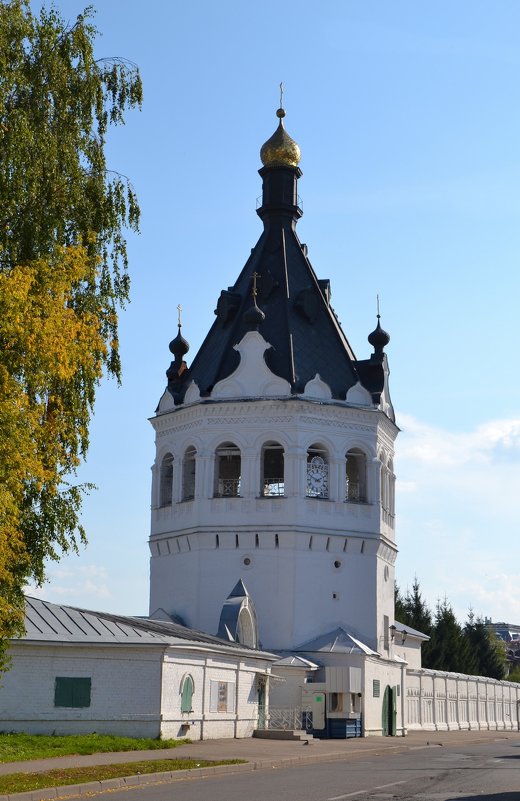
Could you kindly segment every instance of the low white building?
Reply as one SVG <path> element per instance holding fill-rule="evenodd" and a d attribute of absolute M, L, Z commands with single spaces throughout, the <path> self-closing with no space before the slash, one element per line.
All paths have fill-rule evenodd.
<path fill-rule="evenodd" d="M 48 603 L 38 599 L 26 598 L 26 635 L 12 642 L 10 650 L 11 669 L 3 675 L 0 690 L 0 730 L 65 734 L 93 732 L 164 738 L 188 736 L 193 739 L 250 736 L 267 712 L 267 688 L 274 655 L 188 629 L 179 623 L 101 613 Z"/>

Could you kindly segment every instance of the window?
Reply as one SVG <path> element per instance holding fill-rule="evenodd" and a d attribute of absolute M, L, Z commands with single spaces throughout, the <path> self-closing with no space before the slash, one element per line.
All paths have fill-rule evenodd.
<path fill-rule="evenodd" d="M 344 693 L 332 692 L 329 695 L 329 712 L 343 712 L 343 699 Z"/>
<path fill-rule="evenodd" d="M 381 489 L 381 505 L 384 513 L 388 513 L 389 509 L 389 473 L 384 456 L 381 459 L 380 477 Z"/>
<path fill-rule="evenodd" d="M 238 497 L 240 494 L 241 472 L 241 461 L 240 450 L 232 443 L 225 443 L 216 450 L 215 490 L 214 497 Z"/>
<path fill-rule="evenodd" d="M 346 455 L 346 500 L 349 502 L 358 502 L 365 503 L 367 500 L 366 473 L 366 455 L 359 448 L 351 448 Z"/>
<path fill-rule="evenodd" d="M 163 506 L 172 505 L 173 476 L 173 457 L 171 453 L 167 453 L 162 460 L 160 470 L 160 491 L 159 506 Z"/>
<path fill-rule="evenodd" d="M 328 483 L 328 469 L 327 453 L 324 449 L 317 445 L 313 445 L 308 449 L 307 456 L 307 469 L 306 492 L 307 497 L 327 499 L 329 494 Z"/>
<path fill-rule="evenodd" d="M 194 691 L 194 682 L 191 675 L 187 674 L 184 677 L 181 683 L 181 713 L 189 713 L 193 711 L 192 704 L 192 699 Z"/>
<path fill-rule="evenodd" d="M 229 712 L 233 713 L 235 710 L 235 683 L 222 681 L 210 681 L 210 712 Z"/>
<path fill-rule="evenodd" d="M 55 677 L 54 707 L 60 707 L 81 708 L 90 707 L 91 701 L 91 678 L 65 677 Z"/>
<path fill-rule="evenodd" d="M 373 697 L 376 698 L 380 697 L 380 680 L 374 679 L 373 682 Z"/>
<path fill-rule="evenodd" d="M 262 482 L 261 495 L 265 497 L 280 496 L 284 496 L 284 451 L 282 446 L 276 443 L 269 443 L 264 446 L 262 453 Z"/>
<path fill-rule="evenodd" d="M 190 447 L 185 452 L 183 464 L 183 486 L 182 499 L 185 501 L 193 499 L 195 494 L 196 459 L 196 450 L 194 447 Z"/>
<path fill-rule="evenodd" d="M 395 477 L 392 460 L 389 460 L 388 467 L 389 496 L 388 501 L 389 511 L 391 516 L 395 516 Z"/>

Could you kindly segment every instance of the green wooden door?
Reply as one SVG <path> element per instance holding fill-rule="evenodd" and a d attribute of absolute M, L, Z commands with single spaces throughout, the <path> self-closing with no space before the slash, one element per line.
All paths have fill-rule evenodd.
<path fill-rule="evenodd" d="M 382 734 L 385 736 L 395 736 L 396 732 L 396 688 L 391 688 L 388 684 L 384 690 L 382 709 Z"/>

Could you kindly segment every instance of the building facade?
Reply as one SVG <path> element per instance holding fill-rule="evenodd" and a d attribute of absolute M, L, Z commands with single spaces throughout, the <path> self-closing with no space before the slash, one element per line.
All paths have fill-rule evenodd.
<path fill-rule="evenodd" d="M 400 694 L 402 662 L 394 653 L 394 569 L 396 554 L 394 503 L 394 442 L 398 432 L 388 386 L 389 371 L 385 348 L 390 339 L 379 323 L 368 338 L 371 349 L 364 360 L 356 358 L 331 304 L 330 280 L 317 277 L 295 229 L 302 212 L 298 191 L 300 149 L 284 130 L 284 109 L 277 110 L 278 128 L 261 149 L 262 202 L 257 211 L 264 229 L 235 283 L 222 291 L 216 306 L 216 319 L 191 365 L 186 360 L 189 347 L 180 330 L 169 346 L 174 358 L 167 372 L 168 384 L 151 421 L 157 438 L 152 490 L 150 616 L 160 610 L 200 630 L 241 638 L 247 632 L 245 643 L 281 652 L 305 650 L 305 645 L 340 628 L 360 644 L 355 655 L 341 655 L 347 674 L 350 660 L 381 665 L 383 687 Z M 223 605 L 238 581 L 243 586 L 241 608 L 236 605 L 235 625 L 222 627 Z M 372 729 L 381 731 L 380 702 Z M 370 694 L 359 690 L 366 703 Z"/>

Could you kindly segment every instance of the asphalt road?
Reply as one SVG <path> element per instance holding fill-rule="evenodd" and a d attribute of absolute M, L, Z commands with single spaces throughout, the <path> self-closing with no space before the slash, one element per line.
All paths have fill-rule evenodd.
<path fill-rule="evenodd" d="M 243 801 L 360 801 L 411 800 L 434 801 L 520 801 L 520 741 L 497 737 L 494 741 L 473 745 L 456 744 L 421 746 L 399 754 L 360 754 L 358 759 L 263 769 L 247 773 L 228 774 L 203 778 L 191 778 L 181 782 L 157 784 L 110 792 L 111 801 Z"/>

